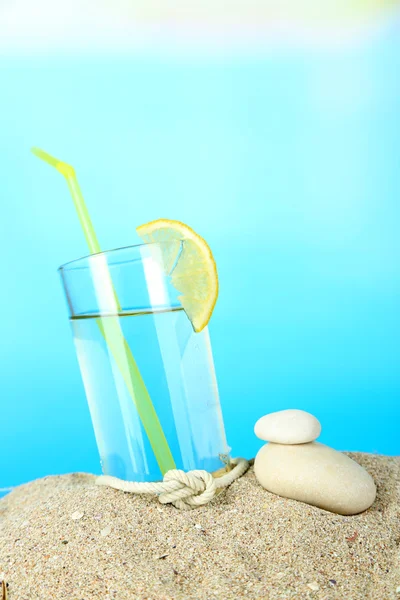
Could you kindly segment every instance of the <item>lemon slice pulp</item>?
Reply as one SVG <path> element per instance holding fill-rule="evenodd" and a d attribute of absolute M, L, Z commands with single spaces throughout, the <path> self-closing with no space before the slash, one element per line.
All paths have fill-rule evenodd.
<path fill-rule="evenodd" d="M 164 219 L 160 219 L 140 226 L 136 229 L 138 234 L 145 243 L 177 242 L 183 240 L 182 249 L 177 261 L 170 274 L 173 286 L 182 294 L 179 298 L 186 313 L 192 324 L 195 331 L 199 332 L 206 327 L 211 317 L 218 295 L 218 278 L 216 264 L 210 248 L 203 238 L 196 233 L 188 226 L 178 221 Z M 176 251 L 173 256 L 163 256 L 164 264 L 173 266 L 176 255 Z M 161 252 L 168 253 L 168 244 L 164 249 L 161 244 Z"/>

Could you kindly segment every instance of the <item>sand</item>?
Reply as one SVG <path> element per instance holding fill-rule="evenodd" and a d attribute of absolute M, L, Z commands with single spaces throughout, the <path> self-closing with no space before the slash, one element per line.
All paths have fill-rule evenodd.
<path fill-rule="evenodd" d="M 350 517 L 338 516 L 320 509 L 270 494 L 258 485 L 252 469 L 206 507 L 184 513 L 170 506 L 161 506 L 155 498 L 130 495 L 94 485 L 94 476 L 81 474 L 50 477 L 21 486 L 0 501 L 0 570 L 8 583 L 9 600 L 93 600 L 149 600 L 231 600 L 240 598 L 291 599 L 400 600 L 400 459 L 362 454 L 350 454 L 368 469 L 378 485 L 378 497 L 373 507 L 361 515 Z"/>

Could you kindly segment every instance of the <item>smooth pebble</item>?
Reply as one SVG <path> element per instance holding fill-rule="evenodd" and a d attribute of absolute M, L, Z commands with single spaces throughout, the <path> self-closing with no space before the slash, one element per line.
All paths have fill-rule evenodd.
<path fill-rule="evenodd" d="M 77 520 L 81 519 L 84 515 L 84 513 L 79 511 L 75 511 L 71 516 L 71 519 L 76 520 Z"/>
<path fill-rule="evenodd" d="M 106 537 L 104 536 L 108 536 L 111 532 L 112 529 L 110 525 L 108 525 L 100 531 L 101 536 Z"/>
<path fill-rule="evenodd" d="M 282 444 L 302 444 L 314 441 L 318 438 L 321 432 L 321 425 L 317 418 L 305 411 L 294 409 L 289 409 L 268 414 L 260 418 L 256 423 L 254 429 L 255 435 L 262 440 Z"/>
<path fill-rule="evenodd" d="M 376 496 L 376 489 L 373 479 L 364 468 L 344 454 L 317 442 L 298 445 L 285 445 L 272 443 L 266 444 L 260 449 L 255 459 L 254 471 L 258 481 L 267 490 L 280 496 L 304 502 L 338 514 L 349 515 L 361 513 L 372 505 Z"/>
<path fill-rule="evenodd" d="M 319 586 L 317 582 L 313 582 L 308 584 L 307 583 L 307 588 L 308 587 L 313 591 L 317 591 L 319 590 Z"/>

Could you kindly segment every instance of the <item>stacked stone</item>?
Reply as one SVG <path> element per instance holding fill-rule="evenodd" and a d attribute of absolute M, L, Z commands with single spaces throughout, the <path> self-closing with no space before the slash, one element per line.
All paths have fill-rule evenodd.
<path fill-rule="evenodd" d="M 366 470 L 346 455 L 316 441 L 321 432 L 321 425 L 315 416 L 301 410 L 286 410 L 268 414 L 257 421 L 254 430 L 257 437 L 268 442 L 259 451 L 255 459 L 254 470 L 258 481 L 267 490 L 278 495 L 307 503 L 338 514 L 347 515 L 357 514 L 369 508 L 375 500 L 376 488 L 373 480 Z"/>

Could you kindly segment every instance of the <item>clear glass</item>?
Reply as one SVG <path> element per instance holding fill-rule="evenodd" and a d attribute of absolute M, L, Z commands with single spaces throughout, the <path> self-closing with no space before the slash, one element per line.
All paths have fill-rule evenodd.
<path fill-rule="evenodd" d="M 162 244 L 144 244 L 92 255 L 66 264 L 59 268 L 68 304 L 75 345 L 99 451 L 103 473 L 128 480 L 141 481 L 161 480 L 163 472 L 134 397 L 142 393 L 140 386 L 145 386 L 176 467 L 183 470 L 202 469 L 213 472 L 223 467 L 229 455 L 221 409 L 208 329 L 195 333 L 179 299 L 179 293 L 173 286 L 169 275 L 185 241 Z M 137 378 L 129 382 L 124 367 L 132 354 L 143 382 Z"/>

